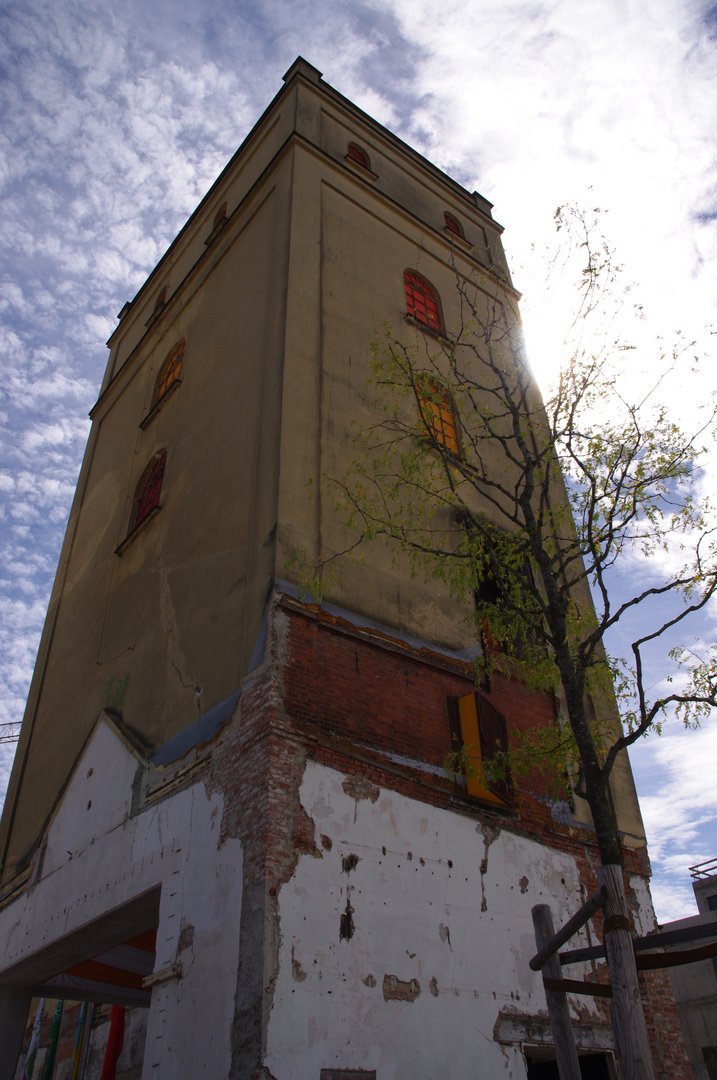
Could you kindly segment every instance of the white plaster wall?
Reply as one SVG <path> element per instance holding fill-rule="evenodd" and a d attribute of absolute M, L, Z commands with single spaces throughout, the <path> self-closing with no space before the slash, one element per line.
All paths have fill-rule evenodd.
<path fill-rule="evenodd" d="M 321 1068 L 375 1069 L 379 1080 L 445 1080 L 479 1076 L 484 1080 L 526 1076 L 519 1048 L 505 1048 L 493 1041 L 493 1027 L 502 1008 L 534 1015 L 546 1007 L 541 978 L 527 968 L 535 948 L 530 908 L 537 902 L 550 902 L 557 927 L 581 902 L 575 860 L 517 835 L 482 827 L 473 820 L 382 790 L 377 800 L 351 798 L 343 789 L 344 776 L 315 763 L 308 764 L 301 789 L 302 803 L 315 822 L 316 842 L 324 857 L 302 856 L 294 876 L 280 891 L 280 967 L 269 1025 L 267 1065 L 276 1080 L 317 1079 Z M 384 1000 L 383 984 L 386 974 L 417 983 L 421 992 L 411 1001 Z M 349 897 L 356 929 L 351 940 L 339 940 L 340 919 Z M 342 859 L 352 854 L 360 858 L 355 870 L 343 872 Z M 593 1007 L 590 999 L 581 1000 L 582 1017 Z M 586 969 L 575 965 L 570 974 L 579 979 Z M 322 835 L 331 839 L 331 851 L 322 846 Z"/>
<path fill-rule="evenodd" d="M 228 1076 L 238 957 L 242 885 L 242 857 L 240 841 L 229 839 L 219 846 L 223 801 L 217 793 L 209 798 L 202 783 L 196 783 L 130 819 L 131 787 L 138 762 L 109 725 L 99 722 L 49 829 L 41 876 L 34 887 L 0 913 L 0 955 L 4 969 L 52 944 L 58 939 L 161 883 L 162 887 L 155 972 L 180 961 L 183 977 L 153 988 L 143 1073 L 144 1080 L 177 1080 L 192 1077 L 218 1078 Z M 181 929 L 187 947 L 179 952 Z"/>

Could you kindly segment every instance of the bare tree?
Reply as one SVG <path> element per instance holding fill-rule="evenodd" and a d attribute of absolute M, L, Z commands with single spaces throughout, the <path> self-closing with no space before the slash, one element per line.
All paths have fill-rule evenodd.
<path fill-rule="evenodd" d="M 660 381 L 638 393 L 622 386 L 621 371 L 631 354 L 609 327 L 596 337 L 590 322 L 613 302 L 620 273 L 604 240 L 594 245 L 587 215 L 568 206 L 555 215 L 571 250 L 582 254 L 577 310 L 565 339 L 565 355 L 557 385 L 543 402 L 525 357 L 515 295 L 507 284 L 456 276 L 461 322 L 450 335 L 427 324 L 397 335 L 389 325 L 371 351 L 377 420 L 360 432 L 345 476 L 324 478 L 335 492 L 344 523 L 361 544 L 383 539 L 406 554 L 425 577 L 444 580 L 457 598 L 475 601 L 474 630 L 481 643 L 481 676 L 502 669 L 536 687 L 562 689 L 564 715 L 553 731 L 531 732 L 513 744 L 505 767 L 541 757 L 554 769 L 572 768 L 575 794 L 589 802 L 603 865 L 622 864 L 620 842 L 608 795 L 608 781 L 618 753 L 658 726 L 668 711 L 675 709 L 687 725 L 696 725 L 717 703 L 716 653 L 669 646 L 688 620 L 707 605 L 717 589 L 717 555 L 708 504 L 698 496 L 700 463 L 714 430 L 715 408 L 710 403 L 698 431 L 686 435 L 658 402 Z M 647 560 L 667 550 L 666 575 L 624 595 L 625 581 L 616 589 L 616 571 L 631 552 Z M 662 644 L 677 665 L 675 682 L 656 691 L 645 683 L 645 650 Z M 605 648 L 606 634 L 636 616 L 629 658 L 612 657 Z M 663 369 L 688 361 L 692 348 L 680 343 L 660 362 Z M 647 1067 L 626 1075 L 652 1076 Z"/>

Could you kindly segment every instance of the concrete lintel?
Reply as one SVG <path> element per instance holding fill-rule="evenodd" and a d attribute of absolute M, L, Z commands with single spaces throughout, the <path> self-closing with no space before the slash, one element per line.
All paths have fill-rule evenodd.
<path fill-rule="evenodd" d="M 0 988 L 7 987 L 35 986 L 51 978 L 58 972 L 94 957 L 138 934 L 158 926 L 159 916 L 160 887 L 155 887 L 122 906 L 111 911 L 44 946 L 0 973 Z"/>

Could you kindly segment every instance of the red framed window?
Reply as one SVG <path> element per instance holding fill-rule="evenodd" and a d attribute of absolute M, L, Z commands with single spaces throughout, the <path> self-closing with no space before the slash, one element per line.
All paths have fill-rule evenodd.
<path fill-rule="evenodd" d="M 429 284 L 415 272 L 407 270 L 404 273 L 404 281 L 406 297 L 407 313 L 419 322 L 436 330 L 442 330 L 442 321 L 438 296 Z"/>
<path fill-rule="evenodd" d="M 142 523 L 159 503 L 166 461 L 166 451 L 161 451 L 156 457 L 145 476 L 139 490 L 133 526 L 134 530 Z"/>
<path fill-rule="evenodd" d="M 450 214 L 444 211 L 444 229 L 461 238 L 463 237 L 463 231 L 458 221 Z"/>
<path fill-rule="evenodd" d="M 182 361 L 186 342 L 182 341 L 176 344 L 162 365 L 158 376 L 153 400 L 155 404 L 161 400 L 173 384 L 181 379 Z"/>
<path fill-rule="evenodd" d="M 370 161 L 366 152 L 355 143 L 349 143 L 346 157 L 365 168 L 370 170 Z"/>

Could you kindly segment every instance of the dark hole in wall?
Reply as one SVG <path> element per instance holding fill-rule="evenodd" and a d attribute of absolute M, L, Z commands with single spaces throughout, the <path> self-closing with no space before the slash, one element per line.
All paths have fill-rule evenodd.
<path fill-rule="evenodd" d="M 346 909 L 341 915 L 340 920 L 340 940 L 350 940 L 354 934 L 353 909 L 350 904 L 350 900 L 347 900 Z"/>
<path fill-rule="evenodd" d="M 708 1046 L 702 1048 L 703 1059 L 707 1070 L 708 1080 L 717 1080 L 717 1046 Z"/>

